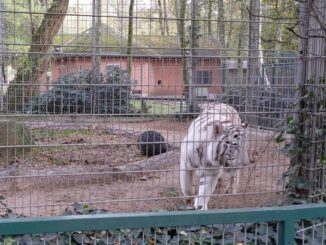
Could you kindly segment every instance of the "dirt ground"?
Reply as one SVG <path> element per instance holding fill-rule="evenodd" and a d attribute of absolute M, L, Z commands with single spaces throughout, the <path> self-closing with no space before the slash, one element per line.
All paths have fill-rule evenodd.
<path fill-rule="evenodd" d="M 80 123 L 76 119 L 72 121 L 35 121 L 26 124 L 31 129 L 38 147 L 34 147 L 30 154 L 20 158 L 17 162 L 9 165 L 3 165 L 0 174 L 0 192 L 5 198 L 5 204 L 16 212 L 29 216 L 57 215 L 63 213 L 68 206 L 75 202 L 88 204 L 93 207 L 106 209 L 110 212 L 129 212 L 185 209 L 186 202 L 182 196 L 179 184 L 179 152 L 178 147 L 188 128 L 190 121 L 183 122 L 173 119 L 127 120 L 106 120 L 94 122 L 84 120 Z M 249 129 L 250 148 L 255 148 L 260 154 L 256 164 L 247 168 L 242 171 L 240 186 L 237 194 L 230 194 L 220 193 L 228 179 L 226 175 L 209 204 L 209 208 L 227 208 L 263 206 L 272 204 L 282 199 L 283 183 L 279 181 L 281 175 L 287 168 L 289 159 L 279 153 L 281 145 L 274 143 L 275 133 L 268 131 Z M 158 164 L 162 161 L 166 162 L 165 167 L 132 172 L 129 176 L 122 175 L 117 178 L 113 170 L 118 166 L 144 160 L 137 147 L 137 136 L 144 130 L 155 130 L 160 132 L 170 144 L 175 147 L 175 153 L 169 155 L 171 159 L 166 159 L 166 155 L 155 156 L 153 160 Z"/>

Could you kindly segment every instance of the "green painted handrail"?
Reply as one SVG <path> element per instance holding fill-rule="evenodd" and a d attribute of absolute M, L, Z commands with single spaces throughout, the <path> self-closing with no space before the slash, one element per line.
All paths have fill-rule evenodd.
<path fill-rule="evenodd" d="M 127 228 L 171 227 L 199 225 L 224 224 L 252 223 L 276 221 L 280 222 L 279 239 L 279 244 L 293 244 L 295 231 L 294 226 L 295 221 L 302 219 L 326 218 L 326 204 L 310 204 L 308 205 L 301 205 L 277 207 L 259 208 L 225 209 L 219 210 L 197 211 L 159 212 L 135 213 L 102 214 L 94 215 L 77 215 L 48 217 L 26 218 L 8 218 L 0 219 L 0 235 L 12 235 L 38 233 L 48 233 L 63 232 L 116 229 Z"/>

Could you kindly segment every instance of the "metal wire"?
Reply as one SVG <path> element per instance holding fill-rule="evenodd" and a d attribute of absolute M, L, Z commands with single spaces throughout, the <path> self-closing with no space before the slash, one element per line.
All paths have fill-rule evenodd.
<path fill-rule="evenodd" d="M 180 148 L 190 125 L 199 112 L 191 110 L 189 98 L 194 98 L 195 104 L 201 109 L 208 105 L 228 104 L 237 110 L 243 122 L 248 122 L 246 143 L 259 154 L 255 165 L 242 167 L 239 187 L 236 193 L 222 192 L 229 182 L 227 173 L 235 170 L 228 165 L 209 203 L 209 208 L 253 207 L 275 204 L 284 200 L 285 181 L 280 181 L 289 166 L 290 158 L 285 149 L 294 137 L 291 132 L 283 133 L 281 142 L 276 140 L 280 132 L 298 112 L 295 108 L 299 57 L 295 44 L 290 42 L 279 51 L 266 46 L 277 44 L 265 42 L 260 48 L 248 49 L 249 33 L 241 29 L 241 24 L 256 23 L 247 16 L 240 20 L 241 3 L 227 1 L 225 8 L 229 11 L 236 7 L 233 18 L 229 13 L 223 21 L 225 28 L 225 47 L 220 47 L 217 24 L 221 22 L 215 15 L 211 20 L 204 15 L 194 19 L 186 17 L 185 22 L 196 21 L 200 23 L 200 41 L 198 47 L 188 45 L 183 58 L 178 31 L 180 18 L 170 5 L 161 27 L 156 1 L 135 1 L 131 73 L 127 74 L 128 62 L 128 4 L 124 1 L 102 1 L 101 12 L 97 13 L 92 1 L 71 1 L 64 22 L 46 51 L 38 49 L 46 44 L 34 40 L 37 29 L 52 1 L 32 2 L 30 7 L 27 1 L 4 1 L 0 14 L 6 21 L 5 34 L 0 44 L 6 48 L 0 50 L 1 57 L 4 61 L 5 80 L 0 77 L 1 101 L 0 128 L 1 132 L 0 151 L 0 192 L 5 198 L 0 205 L 0 214 L 10 208 L 16 213 L 31 216 L 56 215 L 64 213 L 66 208 L 75 202 L 104 209 L 110 212 L 126 212 L 168 210 L 183 210 L 191 207 L 183 195 L 180 186 Z M 264 233 L 263 238 L 236 237 L 238 226 L 212 227 L 201 227 L 200 237 L 194 238 L 192 230 L 175 229 L 178 245 L 181 240 L 191 244 L 197 239 L 216 245 L 216 239 L 213 234 L 218 233 L 220 241 L 264 242 L 269 245 L 271 224 L 267 224 L 258 231 Z M 165 150 L 152 157 L 142 156 L 139 138 L 142 133 L 149 130 L 159 132 L 164 138 Z M 259 21 L 265 28 L 261 36 L 268 37 L 268 25 L 279 24 L 286 27 L 294 25 L 292 13 L 276 21 L 266 16 Z M 140 237 L 124 236 L 122 232 L 115 235 L 119 242 L 140 240 L 144 243 L 146 231 L 142 230 Z M 112 243 L 109 230 L 94 236 L 91 241 Z M 184 85 L 183 59 L 195 61 L 185 64 L 190 83 Z M 49 240 L 61 240 L 60 234 L 40 239 L 45 243 Z M 159 236 L 166 244 L 170 230 L 166 229 Z M 240 31 L 246 32 L 243 37 L 246 45 L 238 46 Z M 249 51 L 262 51 L 264 56 L 255 56 Z M 295 38 L 289 34 L 284 34 L 284 42 Z M 323 167 L 313 166 L 305 169 L 312 172 Z M 198 190 L 199 178 L 194 178 L 194 188 Z M 158 240 L 156 229 L 152 237 L 146 239 Z M 325 139 L 317 139 L 311 143 L 325 143 Z M 36 63 L 44 61 L 42 66 L 35 70 Z M 324 59 L 315 54 L 309 59 Z M 158 142 L 148 139 L 147 146 Z M 209 35 L 209 21 L 214 33 Z M 213 141 L 209 138 L 205 138 L 205 145 Z M 273 8 L 273 4 L 266 3 L 266 8 Z M 75 238 L 73 233 L 69 238 L 70 243 Z M 193 139 L 187 139 L 191 143 L 198 143 Z M 193 200 L 196 194 L 188 196 Z M 95 37 L 96 29 L 100 35 Z"/>

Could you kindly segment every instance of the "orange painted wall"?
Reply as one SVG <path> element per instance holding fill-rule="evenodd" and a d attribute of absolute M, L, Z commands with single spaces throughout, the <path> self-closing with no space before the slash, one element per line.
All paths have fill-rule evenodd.
<path fill-rule="evenodd" d="M 166 58 L 162 59 L 158 58 L 134 58 L 131 77 L 133 82 L 132 90 L 136 93 L 142 93 L 143 96 L 181 96 L 184 88 L 182 77 L 182 64 L 180 58 Z M 50 69 L 51 71 L 51 80 L 56 80 L 61 76 L 77 72 L 86 69 L 90 69 L 92 66 L 92 60 L 90 57 L 70 58 L 59 58 L 53 62 Z M 198 60 L 197 70 L 210 70 L 212 73 L 212 84 L 207 86 L 209 93 L 213 94 L 221 92 L 220 81 L 221 83 L 221 68 L 219 62 L 215 59 Z M 110 64 L 114 64 L 118 65 L 124 69 L 127 67 L 127 59 L 124 57 L 101 57 L 101 71 L 105 73 L 106 66 Z M 42 76 L 40 80 L 42 81 L 46 81 L 46 77 Z M 41 90 L 45 90 L 45 86 L 41 86 Z"/>

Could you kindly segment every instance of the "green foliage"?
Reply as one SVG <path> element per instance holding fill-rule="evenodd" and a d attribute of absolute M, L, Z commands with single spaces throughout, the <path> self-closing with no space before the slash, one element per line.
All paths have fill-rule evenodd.
<path fill-rule="evenodd" d="M 45 113 L 52 114 L 62 114 L 81 113 L 88 114 L 92 113 L 99 114 L 125 114 L 138 112 L 130 102 L 130 80 L 128 77 L 127 72 L 123 70 L 118 66 L 113 65 L 108 67 L 105 75 L 101 74 L 99 79 L 99 83 L 94 84 L 94 76 L 92 70 L 85 70 L 78 73 L 67 75 L 59 78 L 58 80 L 52 81 L 52 85 L 48 91 L 44 94 L 32 97 L 31 101 L 25 109 L 25 112 L 35 114 L 41 114 Z"/>

